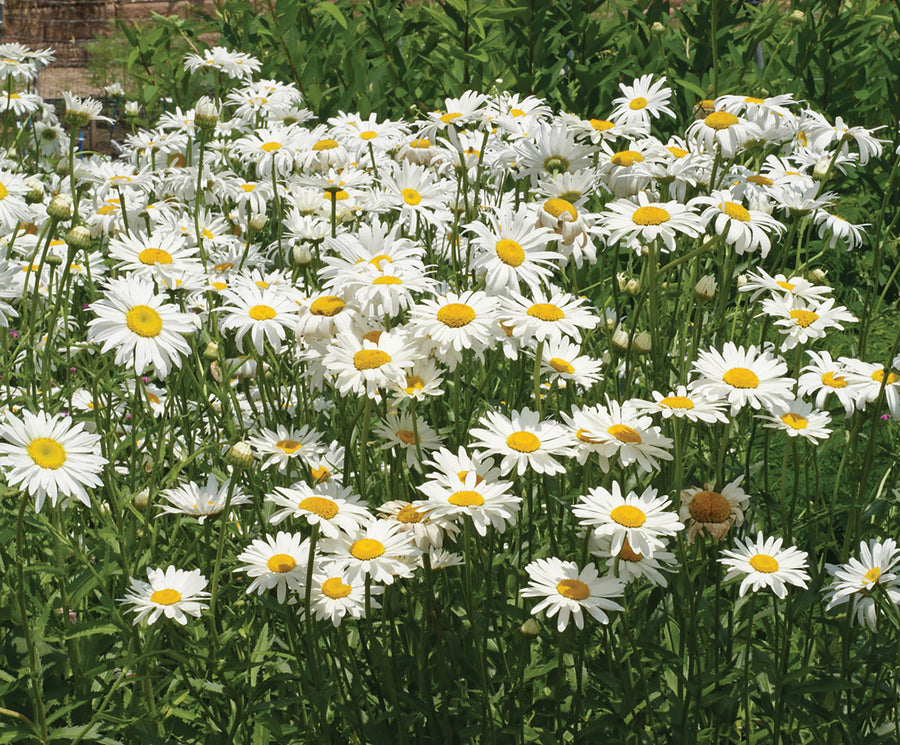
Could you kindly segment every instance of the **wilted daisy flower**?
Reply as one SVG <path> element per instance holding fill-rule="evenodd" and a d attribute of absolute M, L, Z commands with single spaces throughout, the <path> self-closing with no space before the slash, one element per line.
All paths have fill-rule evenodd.
<path fill-rule="evenodd" d="M 626 245 L 640 251 L 641 246 L 661 238 L 660 250 L 672 252 L 676 249 L 675 238 L 679 233 L 694 238 L 702 232 L 703 220 L 687 206 L 676 201 L 660 202 L 651 202 L 645 191 L 637 193 L 637 203 L 628 199 L 620 199 L 607 204 L 603 224 L 609 233 L 608 243 L 613 244 L 624 239 Z"/>
<path fill-rule="evenodd" d="M 91 309 L 98 317 L 88 323 L 88 341 L 102 344 L 102 352 L 116 350 L 115 364 L 132 368 L 139 376 L 152 364 L 156 377 L 165 378 L 173 366 L 180 368 L 183 356 L 190 353 L 190 346 L 184 337 L 195 332 L 199 324 L 196 316 L 180 312 L 176 306 L 164 302 L 162 296 L 156 294 L 151 283 L 128 278 L 109 281 L 104 297 L 91 304 Z"/>
<path fill-rule="evenodd" d="M 900 579 L 896 571 L 900 556 L 900 550 L 893 539 L 887 539 L 883 543 L 873 539 L 868 542 L 861 541 L 859 559 L 852 556 L 847 564 L 839 565 L 826 564 L 827 571 L 834 578 L 834 582 L 827 588 L 826 593 L 828 600 L 826 611 L 850 602 L 850 613 L 854 615 L 859 624 L 865 624 L 873 633 L 877 628 L 878 607 L 873 595 L 876 587 L 880 588 L 891 603 L 900 607 Z"/>
<path fill-rule="evenodd" d="M 749 495 L 740 487 L 745 475 L 741 475 L 718 491 L 714 490 L 714 484 L 706 483 L 703 488 L 691 487 L 681 491 L 681 504 L 679 516 L 688 528 L 688 541 L 692 542 L 698 536 L 702 537 L 705 531 L 717 541 L 722 539 L 733 525 L 742 526 L 744 519 L 744 511 L 749 501 Z"/>
<path fill-rule="evenodd" d="M 580 520 L 580 524 L 593 529 L 595 537 L 610 536 L 612 540 L 610 552 L 617 555 L 627 539 L 633 551 L 652 557 L 656 551 L 665 548 L 663 537 L 672 536 L 684 528 L 677 515 L 667 510 L 672 501 L 666 497 L 657 497 L 657 491 L 650 486 L 640 495 L 630 491 L 623 497 L 619 483 L 613 482 L 610 492 L 601 486 L 590 490 L 588 494 L 579 497 L 580 502 L 573 506 L 573 512 Z"/>
<path fill-rule="evenodd" d="M 649 132 L 651 118 L 659 118 L 662 113 L 674 118 L 675 114 L 668 105 L 672 94 L 671 88 L 666 87 L 666 78 L 660 78 L 654 81 L 652 74 L 646 74 L 634 80 L 630 86 L 620 82 L 619 87 L 623 95 L 613 100 L 614 109 L 610 117 L 614 121 L 631 126 L 643 126 Z"/>
<path fill-rule="evenodd" d="M 618 578 L 627 584 L 645 577 L 654 585 L 666 587 L 668 583 L 665 573 L 673 571 L 677 560 L 674 554 L 666 549 L 657 549 L 651 558 L 633 550 L 626 539 L 617 554 L 611 553 L 612 537 L 607 535 L 598 537 L 593 532 L 589 538 L 589 549 L 592 555 L 607 559 L 606 563 L 610 576 Z"/>
<path fill-rule="evenodd" d="M 220 513 L 225 507 L 228 500 L 228 494 L 230 487 L 230 479 L 227 479 L 220 485 L 214 475 L 210 474 L 204 487 L 192 481 L 167 489 L 159 494 L 170 504 L 159 504 L 162 513 L 188 515 L 198 517 L 198 523 L 202 525 L 208 516 Z M 233 489 L 229 506 L 233 506 L 249 503 L 251 498 L 238 489 Z"/>
<path fill-rule="evenodd" d="M 800 398 L 780 403 L 770 410 L 770 414 L 760 414 L 759 418 L 766 422 L 765 427 L 785 431 L 790 437 L 802 437 L 815 444 L 820 440 L 827 440 L 832 431 L 826 427 L 830 422 L 830 415 L 816 409 L 810 404 Z"/>
<path fill-rule="evenodd" d="M 818 210 L 815 214 L 814 221 L 818 228 L 818 235 L 820 239 L 828 238 L 828 248 L 834 248 L 839 241 L 845 244 L 849 251 L 862 245 L 865 228 L 871 224 L 853 224 L 841 217 L 823 210 Z"/>
<path fill-rule="evenodd" d="M 151 626 L 162 614 L 184 626 L 187 622 L 187 614 L 198 618 L 208 605 L 202 601 L 210 598 L 210 593 L 203 591 L 208 582 L 198 569 L 189 572 L 170 565 L 166 570 L 147 568 L 147 574 L 149 582 L 145 582 L 131 578 L 131 584 L 124 598 L 117 602 L 133 607 L 126 609 L 137 614 L 134 620 L 134 625 L 146 619 Z"/>
<path fill-rule="evenodd" d="M 771 408 L 792 398 L 793 380 L 784 376 L 788 371 L 786 363 L 779 357 L 772 357 L 768 350 L 758 350 L 754 345 L 748 348 L 738 347 L 731 342 L 726 342 L 722 352 L 712 349 L 699 352 L 698 359 L 694 364 L 693 371 L 699 373 L 701 377 L 690 384 L 691 390 L 710 397 L 727 399 L 731 406 L 731 414 L 735 415 L 746 404 L 757 410 L 764 406 Z"/>
<path fill-rule="evenodd" d="M 554 456 L 570 456 L 571 440 L 565 429 L 556 422 L 541 419 L 538 413 L 526 408 L 521 411 L 514 410 L 509 418 L 496 411 L 488 412 L 478 420 L 483 426 L 471 430 L 472 446 L 482 448 L 489 454 L 503 457 L 500 468 L 504 475 L 514 470 L 521 476 L 529 467 L 538 473 L 554 474 L 565 472 L 565 467 L 556 460 Z"/>
<path fill-rule="evenodd" d="M 859 320 L 843 306 L 835 306 L 835 299 L 829 298 L 820 302 L 807 302 L 797 298 L 773 298 L 762 301 L 763 312 L 776 319 L 774 323 L 784 336 L 782 342 L 782 348 L 786 350 L 793 348 L 798 344 L 805 344 L 812 340 L 822 338 L 826 335 L 826 330 L 830 328 L 843 329 L 841 322 L 855 322 Z"/>
<path fill-rule="evenodd" d="M 250 595 L 254 590 L 261 596 L 265 591 L 275 588 L 278 602 L 284 604 L 288 589 L 299 591 L 306 580 L 307 565 L 309 560 L 309 540 L 303 538 L 299 532 L 293 534 L 279 531 L 275 537 L 268 535 L 263 539 L 257 539 L 237 556 L 237 561 L 245 563 L 232 571 L 237 572 L 244 572 L 253 580 L 245 592 Z"/>
<path fill-rule="evenodd" d="M 643 413 L 660 413 L 665 420 L 671 417 L 686 419 L 693 422 L 701 421 L 710 424 L 718 421 L 724 423 L 728 422 L 728 416 L 723 412 L 724 403 L 720 400 L 710 399 L 691 391 L 686 386 L 678 385 L 675 390 L 664 396 L 656 391 L 652 391 L 653 402 L 633 399 L 629 402 L 636 411 Z"/>
<path fill-rule="evenodd" d="M 413 543 L 413 538 L 409 531 L 400 530 L 395 521 L 377 520 L 359 527 L 356 531 L 323 541 L 321 545 L 323 553 L 330 556 L 343 570 L 343 574 L 351 584 L 364 583 L 369 576 L 373 582 L 380 582 L 390 586 L 397 577 L 406 578 L 412 576 L 413 570 L 412 566 L 420 552 Z"/>
<path fill-rule="evenodd" d="M 787 593 L 787 586 L 791 585 L 806 588 L 809 577 L 806 572 L 807 564 L 807 554 L 793 546 L 782 550 L 782 538 L 764 538 L 760 531 L 755 540 L 749 537 L 736 540 L 735 550 L 722 550 L 723 558 L 718 558 L 718 562 L 729 568 L 724 581 L 744 575 L 738 594 L 743 597 L 749 588 L 755 592 L 762 588 L 770 588 L 778 598 L 784 598 Z"/>
<path fill-rule="evenodd" d="M 798 396 L 804 396 L 815 394 L 815 406 L 821 410 L 825 410 L 828 394 L 833 393 L 844 407 L 846 415 L 850 416 L 855 410 L 856 404 L 856 388 L 850 384 L 845 376 L 845 369 L 843 364 L 834 360 L 828 352 L 806 351 L 811 360 L 811 364 L 802 368 L 798 381 Z"/>
<path fill-rule="evenodd" d="M 311 461 L 322 449 L 321 434 L 305 425 L 297 429 L 290 429 L 284 425 L 278 424 L 276 432 L 264 427 L 260 427 L 257 433 L 249 437 L 249 442 L 255 450 L 258 457 L 266 459 L 260 467 L 264 470 L 274 465 L 278 466 L 278 471 L 284 472 L 288 467 L 293 459 L 309 465 Z"/>
<path fill-rule="evenodd" d="M 557 628 L 560 633 L 567 628 L 570 618 L 574 618 L 577 629 L 584 629 L 584 611 L 603 624 L 609 623 L 608 611 L 624 610 L 622 606 L 610 598 L 620 598 L 624 592 L 624 583 L 613 577 L 599 577 L 597 567 L 590 562 L 581 571 L 575 562 L 569 562 L 553 557 L 547 559 L 538 559 L 527 565 L 525 569 L 529 576 L 529 585 L 519 592 L 522 597 L 543 598 L 532 610 L 533 616 L 544 612 L 549 619 L 557 615 Z"/>
<path fill-rule="evenodd" d="M 90 500 L 86 487 L 96 487 L 102 484 L 99 474 L 108 460 L 99 454 L 100 436 L 84 431 L 84 426 L 58 414 L 51 417 L 42 411 L 35 414 L 22 409 L 21 419 L 8 410 L 0 429 L 0 468 L 4 468 L 6 483 L 10 486 L 20 486 L 35 498 L 35 509 L 39 512 L 46 498 L 55 507 L 59 498 L 75 498 L 90 507 Z"/>
<path fill-rule="evenodd" d="M 339 626 L 343 618 L 348 615 L 357 620 L 365 617 L 365 580 L 350 582 L 339 562 L 329 562 L 321 567 L 314 569 L 313 580 L 310 595 L 310 608 L 317 620 L 330 620 L 335 627 Z M 384 588 L 377 584 L 369 584 L 369 607 L 374 610 L 381 607 L 375 596 L 383 593 Z"/>
<path fill-rule="evenodd" d="M 475 471 L 470 471 L 464 477 L 458 476 L 456 482 L 429 474 L 431 478 L 417 488 L 429 499 L 413 502 L 415 508 L 426 513 L 430 519 L 441 522 L 452 521 L 469 516 L 478 534 L 484 536 L 490 526 L 502 533 L 508 525 L 514 525 L 521 498 L 508 493 L 512 486 L 509 482 L 483 480 Z"/>
<path fill-rule="evenodd" d="M 303 482 L 298 482 L 288 488 L 278 486 L 273 494 L 266 495 L 266 500 L 281 508 L 270 516 L 269 522 L 276 525 L 288 517 L 305 518 L 308 524 L 314 526 L 318 525 L 323 536 L 330 538 L 337 538 L 341 532 L 354 533 L 363 525 L 375 519 L 360 496 L 353 493 L 350 489 L 330 480 L 312 487 Z"/>

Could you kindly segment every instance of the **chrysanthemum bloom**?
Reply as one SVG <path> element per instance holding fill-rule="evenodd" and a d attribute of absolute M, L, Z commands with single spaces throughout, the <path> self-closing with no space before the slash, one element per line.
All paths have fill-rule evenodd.
<path fill-rule="evenodd" d="M 562 426 L 555 422 L 541 419 L 538 413 L 526 408 L 521 411 L 513 411 L 510 419 L 495 411 L 490 411 L 480 418 L 479 422 L 483 427 L 475 428 L 470 431 L 473 446 L 484 448 L 488 454 L 502 456 L 501 471 L 504 475 L 514 470 L 521 476 L 529 467 L 538 473 L 554 474 L 564 472 L 565 467 L 556 460 L 554 456 L 570 456 L 571 441 L 569 435 Z"/>
<path fill-rule="evenodd" d="M 754 346 L 747 348 L 739 347 L 728 341 L 721 352 L 714 349 L 700 351 L 693 368 L 701 377 L 691 383 L 690 389 L 704 395 L 716 398 L 726 398 L 731 405 L 732 416 L 747 404 L 757 410 L 764 406 L 771 408 L 792 398 L 793 380 L 785 376 L 788 371 L 787 364 L 779 357 L 772 357 L 768 350 L 759 350 Z"/>
<path fill-rule="evenodd" d="M 778 598 L 784 598 L 787 593 L 787 586 L 791 585 L 806 588 L 809 577 L 806 572 L 807 564 L 807 554 L 793 546 L 782 550 L 782 538 L 764 538 L 760 531 L 755 540 L 749 537 L 736 540 L 735 550 L 724 550 L 718 561 L 729 569 L 724 579 L 728 581 L 736 577 L 744 576 L 739 591 L 740 596 L 744 596 L 749 588 L 755 592 L 762 588 L 770 588 Z"/>
<path fill-rule="evenodd" d="M 681 491 L 681 505 L 679 516 L 688 526 L 688 541 L 692 542 L 698 536 L 702 537 L 705 531 L 717 541 L 722 539 L 734 525 L 741 526 L 744 520 L 744 511 L 749 501 L 749 497 L 740 486 L 745 476 L 741 476 L 727 484 L 719 491 L 714 491 L 714 484 L 708 483 L 701 488 L 691 487 Z"/>
<path fill-rule="evenodd" d="M 811 404 L 800 399 L 796 399 L 781 403 L 772 409 L 769 414 L 760 414 L 759 418 L 766 422 L 765 427 L 785 431 L 790 437 L 802 437 L 815 445 L 819 440 L 827 440 L 832 431 L 826 427 L 830 422 L 830 414 L 815 409 Z"/>
<path fill-rule="evenodd" d="M 35 500 L 35 508 L 38 513 L 47 497 L 55 508 L 59 497 L 73 497 L 90 507 L 90 500 L 86 488 L 101 486 L 100 472 L 107 461 L 99 452 L 100 437 L 85 431 L 83 423 L 74 423 L 69 419 L 60 415 L 49 416 L 43 411 L 35 414 L 23 409 L 20 419 L 9 411 L 0 429 L 0 468 L 6 469 L 5 478 L 9 486 L 22 486 Z"/>
<path fill-rule="evenodd" d="M 210 474 L 204 487 L 192 481 L 167 489 L 159 494 L 170 504 L 159 504 L 162 513 L 175 514 L 180 514 L 198 517 L 198 523 L 202 525 L 207 517 L 221 512 L 226 506 L 231 480 L 227 479 L 220 485 L 215 476 Z M 232 507 L 250 502 L 250 498 L 239 489 L 233 489 L 230 503 Z"/>
<path fill-rule="evenodd" d="M 873 633 L 877 628 L 878 607 L 872 593 L 878 592 L 876 587 L 883 591 L 891 603 L 900 607 L 900 578 L 896 572 L 900 558 L 900 550 L 893 539 L 887 539 L 883 543 L 876 540 L 861 541 L 859 559 L 851 557 L 848 563 L 843 565 L 826 564 L 827 571 L 834 578 L 834 582 L 827 588 L 826 593 L 828 600 L 826 610 L 830 610 L 840 605 L 850 603 L 850 613 L 854 615 L 860 625 L 865 624 Z"/>
<path fill-rule="evenodd" d="M 182 312 L 175 306 L 164 302 L 162 296 L 156 294 L 152 285 L 146 282 L 130 279 L 120 279 L 109 282 L 105 297 L 91 304 L 91 309 L 98 317 L 88 323 L 88 341 L 101 343 L 103 353 L 116 349 L 115 364 L 132 368 L 139 376 L 152 364 L 156 376 L 162 378 L 167 376 L 172 367 L 181 367 L 183 356 L 190 353 L 190 347 L 184 336 L 195 333 L 199 324 L 195 316 Z"/>
<path fill-rule="evenodd" d="M 279 531 L 277 535 L 255 540 L 236 559 L 245 563 L 232 571 L 237 572 L 244 572 L 253 580 L 246 591 L 249 595 L 255 590 L 259 595 L 275 587 L 278 603 L 284 603 L 289 589 L 299 592 L 305 582 L 310 548 L 308 539 L 304 539 L 300 533 L 291 534 Z"/>
<path fill-rule="evenodd" d="M 553 557 L 534 561 L 526 566 L 526 571 L 529 575 L 529 585 L 519 592 L 522 597 L 543 598 L 532 610 L 533 616 L 544 612 L 549 619 L 556 615 L 558 632 L 564 631 L 573 617 L 577 629 L 584 629 L 584 611 L 603 624 L 609 623 L 608 611 L 624 610 L 622 606 L 610 598 L 620 598 L 624 592 L 624 583 L 613 577 L 599 577 L 597 567 L 590 562 L 581 571 L 576 564 Z"/>
<path fill-rule="evenodd" d="M 208 599 L 211 595 L 203 589 L 209 584 L 199 569 L 188 572 L 170 565 L 166 570 L 147 568 L 148 583 L 131 578 L 131 584 L 124 598 L 118 601 L 124 605 L 132 606 L 128 610 L 136 613 L 134 625 L 146 619 L 151 626 L 162 615 L 186 626 L 188 615 L 199 617 L 202 610 L 208 608 L 207 604 L 201 601 Z"/>
<path fill-rule="evenodd" d="M 672 501 L 666 497 L 657 497 L 657 491 L 650 486 L 639 496 L 633 491 L 623 496 L 619 483 L 613 482 L 610 491 L 598 486 L 579 498 L 580 502 L 573 507 L 574 514 L 580 518 L 580 524 L 593 529 L 596 537 L 611 536 L 610 553 L 617 554 L 627 540 L 633 551 L 652 557 L 656 551 L 665 547 L 664 537 L 672 536 L 684 528 L 677 515 L 667 510 Z"/>

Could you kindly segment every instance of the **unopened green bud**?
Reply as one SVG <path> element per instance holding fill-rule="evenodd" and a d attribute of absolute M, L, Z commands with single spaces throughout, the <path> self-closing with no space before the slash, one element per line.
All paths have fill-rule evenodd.
<path fill-rule="evenodd" d="M 89 248 L 91 243 L 91 233 L 87 227 L 80 225 L 76 225 L 67 232 L 64 238 L 67 245 L 74 250 L 85 250 Z"/>
<path fill-rule="evenodd" d="M 231 446 L 226 456 L 226 461 L 236 469 L 246 469 L 252 466 L 254 459 L 252 448 L 247 442 L 240 441 Z"/>
<path fill-rule="evenodd" d="M 50 201 L 47 208 L 48 215 L 53 219 L 59 221 L 65 221 L 71 219 L 73 212 L 73 207 L 71 199 L 68 195 L 60 194 L 56 194 Z"/>
<path fill-rule="evenodd" d="M 520 632 L 524 637 L 533 638 L 539 635 L 540 631 L 540 624 L 533 618 L 528 618 L 520 627 Z"/>
<path fill-rule="evenodd" d="M 804 11 L 798 9 L 794 9 L 788 17 L 788 22 L 794 25 L 799 25 L 805 22 L 806 15 Z"/>

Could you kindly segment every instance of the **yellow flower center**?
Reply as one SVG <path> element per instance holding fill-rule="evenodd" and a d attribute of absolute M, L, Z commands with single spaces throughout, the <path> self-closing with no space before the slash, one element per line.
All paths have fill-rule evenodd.
<path fill-rule="evenodd" d="M 468 305 L 463 303 L 449 303 L 438 310 L 436 316 L 438 321 L 452 328 L 460 328 L 472 322 L 476 317 L 475 310 Z"/>
<path fill-rule="evenodd" d="M 326 138 L 317 142 L 312 146 L 312 151 L 319 152 L 337 148 L 339 146 L 338 142 L 330 138 Z"/>
<path fill-rule="evenodd" d="M 451 494 L 448 498 L 448 502 L 453 505 L 466 507 L 483 505 L 485 500 L 482 495 L 475 491 L 469 490 L 462 490 Z"/>
<path fill-rule="evenodd" d="M 382 543 L 374 539 L 365 538 L 357 540 L 353 543 L 350 549 L 351 555 L 360 560 L 365 561 L 377 558 L 381 556 L 385 553 L 385 548 Z"/>
<path fill-rule="evenodd" d="M 594 130 L 602 132 L 607 131 L 615 126 L 613 122 L 607 120 L 595 119 L 590 119 L 589 122 L 591 126 Z"/>
<path fill-rule="evenodd" d="M 722 111 L 710 113 L 704 120 L 705 125 L 710 128 L 718 131 L 726 129 L 738 123 L 739 119 L 735 115 Z"/>
<path fill-rule="evenodd" d="M 369 341 L 377 345 L 381 336 L 384 332 L 380 330 L 373 330 L 364 334 L 363 338 L 365 341 Z"/>
<path fill-rule="evenodd" d="M 336 315 L 344 309 L 345 305 L 342 299 L 336 296 L 331 295 L 327 296 L 323 296 L 315 300 L 310 306 L 310 313 L 319 316 L 332 317 Z"/>
<path fill-rule="evenodd" d="M 311 474 L 315 482 L 322 482 L 327 480 L 330 476 L 330 470 L 324 466 L 311 468 Z"/>
<path fill-rule="evenodd" d="M 395 432 L 396 435 L 400 441 L 408 445 L 415 445 L 418 439 L 413 431 L 401 429 Z"/>
<path fill-rule="evenodd" d="M 745 103 L 760 104 L 764 104 L 764 99 L 755 97 L 747 96 L 744 100 Z"/>
<path fill-rule="evenodd" d="M 443 123 L 448 124 L 455 119 L 463 115 L 459 112 L 450 112 L 443 114 L 440 118 Z"/>
<path fill-rule="evenodd" d="M 417 391 L 423 389 L 425 385 L 424 380 L 419 376 L 407 376 L 405 391 L 408 395 L 411 395 Z"/>
<path fill-rule="evenodd" d="M 577 219 L 578 215 L 577 210 L 574 205 L 566 200 L 559 198 L 552 198 L 545 201 L 543 205 L 543 210 L 558 220 L 564 212 L 569 214 L 572 220 Z"/>
<path fill-rule="evenodd" d="M 560 358 L 551 358 L 548 363 L 551 368 L 558 372 L 570 375 L 574 374 L 575 370 L 573 366 L 568 362 Z"/>
<path fill-rule="evenodd" d="M 885 371 L 882 369 L 874 371 L 871 375 L 871 379 L 876 382 L 881 383 L 885 377 Z M 900 376 L 894 373 L 888 373 L 887 378 L 886 385 L 894 384 L 900 380 Z"/>
<path fill-rule="evenodd" d="M 54 439 L 45 437 L 34 439 L 27 447 L 27 452 L 36 465 L 42 468 L 55 470 L 61 467 L 66 461 L 66 452 L 63 446 Z"/>
<path fill-rule="evenodd" d="M 256 187 L 256 184 L 249 183 L 245 183 L 240 185 L 240 187 L 245 193 L 249 193 L 253 192 Z"/>
<path fill-rule="evenodd" d="M 615 153 L 611 158 L 610 161 L 613 165 L 624 167 L 629 167 L 637 163 L 643 162 L 644 158 L 642 154 L 636 151 L 626 150 Z"/>
<path fill-rule="evenodd" d="M 791 310 L 789 314 L 791 318 L 795 320 L 798 326 L 805 329 L 820 317 L 814 312 L 806 310 L 796 309 L 798 310 Z"/>
<path fill-rule="evenodd" d="M 527 315 L 537 318 L 542 321 L 549 322 L 555 322 L 564 318 L 564 312 L 556 305 L 549 303 L 537 303 L 529 307 L 527 311 Z"/>
<path fill-rule="evenodd" d="M 328 189 L 322 194 L 323 198 L 329 200 L 341 201 L 349 199 L 349 193 L 342 189 Z"/>
<path fill-rule="evenodd" d="M 603 441 L 602 440 L 591 435 L 589 429 L 579 428 L 576 432 L 576 437 L 579 441 L 591 444 L 597 444 Z"/>
<path fill-rule="evenodd" d="M 355 353 L 353 358 L 354 366 L 358 371 L 376 369 L 391 361 L 391 356 L 382 350 L 374 349 L 365 349 Z"/>
<path fill-rule="evenodd" d="M 282 147 L 281 143 L 270 141 L 260 146 L 262 150 L 268 153 L 273 152 L 278 150 Z"/>
<path fill-rule="evenodd" d="M 640 110 L 646 108 L 648 103 L 647 99 L 644 97 L 635 97 L 629 104 L 629 108 L 633 110 Z"/>
<path fill-rule="evenodd" d="M 776 284 L 786 291 L 791 292 L 795 289 L 796 285 L 785 281 L 776 281 Z"/>
<path fill-rule="evenodd" d="M 519 243 L 510 239 L 501 239 L 495 246 L 496 256 L 505 264 L 512 267 L 518 267 L 524 262 L 525 256 L 525 252 Z"/>
<path fill-rule="evenodd" d="M 180 601 L 182 597 L 181 593 L 175 589 L 167 588 L 153 592 L 150 598 L 151 602 L 161 605 L 167 606 L 172 605 Z"/>
<path fill-rule="evenodd" d="M 401 193 L 406 204 L 413 206 L 418 205 L 422 200 L 420 193 L 414 189 L 410 188 L 405 188 Z"/>
<path fill-rule="evenodd" d="M 641 444 L 642 440 L 638 432 L 629 426 L 621 424 L 614 424 L 608 428 L 607 432 L 622 443 L 631 444 Z"/>
<path fill-rule="evenodd" d="M 282 439 L 277 442 L 275 447 L 289 455 L 296 452 L 302 448 L 302 443 L 289 439 Z"/>
<path fill-rule="evenodd" d="M 674 409 L 682 409 L 689 410 L 694 408 L 694 404 L 691 399 L 683 396 L 667 396 L 659 401 L 659 405 Z"/>
<path fill-rule="evenodd" d="M 172 256 L 165 250 L 157 248 L 148 248 L 141 251 L 138 256 L 139 261 L 145 265 L 162 264 L 168 264 L 172 263 Z"/>
<path fill-rule="evenodd" d="M 774 184 L 773 180 L 767 177 L 758 174 L 747 177 L 747 181 L 755 185 L 762 186 L 770 186 Z"/>
<path fill-rule="evenodd" d="M 659 225 L 669 220 L 670 214 L 664 209 L 653 206 L 644 206 L 639 208 L 634 212 L 632 218 L 635 225 Z"/>
<path fill-rule="evenodd" d="M 220 272 L 224 272 L 230 269 L 234 266 L 232 262 L 223 262 L 212 267 L 216 270 Z"/>
<path fill-rule="evenodd" d="M 258 321 L 263 321 L 270 320 L 276 317 L 277 313 L 274 309 L 267 305 L 254 305 L 249 309 L 248 313 L 251 319 Z"/>
<path fill-rule="evenodd" d="M 368 140 L 375 139 L 378 133 L 372 130 L 368 130 L 360 133 L 359 137 L 364 140 Z"/>
<path fill-rule="evenodd" d="M 506 440 L 508 447 L 518 452 L 525 453 L 530 453 L 539 449 L 541 445 L 540 439 L 532 433 L 525 431 L 517 431 L 508 436 Z"/>
<path fill-rule="evenodd" d="M 751 218 L 749 211 L 739 204 L 734 202 L 726 201 L 723 206 L 723 210 L 725 214 L 733 219 L 743 222 L 749 222 Z"/>
<path fill-rule="evenodd" d="M 393 261 L 392 258 L 386 254 L 380 254 L 371 258 L 368 263 L 373 265 L 380 269 L 380 264 L 385 261 L 392 265 Z"/>
<path fill-rule="evenodd" d="M 377 277 L 373 280 L 373 285 L 392 285 L 401 284 L 404 282 L 399 277 L 391 275 L 385 275 Z"/>
<path fill-rule="evenodd" d="M 781 421 L 789 427 L 796 430 L 801 430 L 806 428 L 808 424 L 808 420 L 801 415 L 792 412 L 788 412 L 781 416 Z"/>
<path fill-rule="evenodd" d="M 154 309 L 146 305 L 136 305 L 131 310 L 126 313 L 126 324 L 128 329 L 134 333 L 144 338 L 152 338 L 158 336 L 161 332 L 163 324 L 159 313 Z"/>
<path fill-rule="evenodd" d="M 870 569 L 865 573 L 863 578 L 864 582 L 873 584 L 877 582 L 880 577 L 881 571 L 880 567 L 875 566 Z"/>
<path fill-rule="evenodd" d="M 416 149 L 426 149 L 432 147 L 431 141 L 426 138 L 421 138 L 419 139 L 414 139 L 409 143 L 409 147 Z"/>
<path fill-rule="evenodd" d="M 611 519 L 623 526 L 629 528 L 636 528 L 642 526 L 646 520 L 646 514 L 640 509 L 632 505 L 620 505 L 613 509 L 610 514 Z"/>
<path fill-rule="evenodd" d="M 670 153 L 677 158 L 682 158 L 689 154 L 689 151 L 673 146 L 667 148 Z"/>
<path fill-rule="evenodd" d="M 838 389 L 847 387 L 848 383 L 844 377 L 829 371 L 821 376 L 822 383 L 827 386 Z"/>
<path fill-rule="evenodd" d="M 352 586 L 343 582 L 341 577 L 332 577 L 322 582 L 321 590 L 323 594 L 332 599 L 341 599 L 347 597 L 352 590 Z"/>
<path fill-rule="evenodd" d="M 298 508 L 312 513 L 326 520 L 333 518 L 339 511 L 338 504 L 329 499 L 321 497 L 306 497 L 298 504 Z"/>
<path fill-rule="evenodd" d="M 753 371 L 746 368 L 736 367 L 726 371 L 723 376 L 723 382 L 735 388 L 744 389 L 748 389 L 757 388 L 759 384 L 759 378 Z"/>
<path fill-rule="evenodd" d="M 266 564 L 269 570 L 276 573 L 285 573 L 291 571 L 296 567 L 297 563 L 293 557 L 287 554 L 275 554 L 267 560 Z"/>
<path fill-rule="evenodd" d="M 708 490 L 704 490 L 695 494 L 688 505 L 688 510 L 693 519 L 701 523 L 721 523 L 727 520 L 731 513 L 731 508 L 727 499 L 720 493 Z"/>
<path fill-rule="evenodd" d="M 514 117 L 518 117 L 525 116 L 526 112 L 524 110 L 516 108 L 511 108 L 509 114 Z"/>
<path fill-rule="evenodd" d="M 590 591 L 587 585 L 579 580 L 575 579 L 564 579 L 557 584 L 557 590 L 559 594 L 566 598 L 578 601 L 583 600 L 589 596 Z"/>
<path fill-rule="evenodd" d="M 396 518 L 398 522 L 406 524 L 413 524 L 421 522 L 425 516 L 425 515 L 414 508 L 411 504 L 407 504 L 398 511 Z"/>
<path fill-rule="evenodd" d="M 772 556 L 761 554 L 756 554 L 749 559 L 749 563 L 752 568 L 758 572 L 769 574 L 778 571 L 779 565 L 776 559 Z"/>

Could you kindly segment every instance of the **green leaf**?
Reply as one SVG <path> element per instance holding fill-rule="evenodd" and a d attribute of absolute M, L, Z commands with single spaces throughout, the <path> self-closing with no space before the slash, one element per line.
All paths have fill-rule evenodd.
<path fill-rule="evenodd" d="M 318 12 L 323 12 L 331 15 L 338 24 L 346 30 L 348 27 L 347 21 L 344 15 L 336 4 L 324 0 L 319 3 L 315 10 Z"/>

